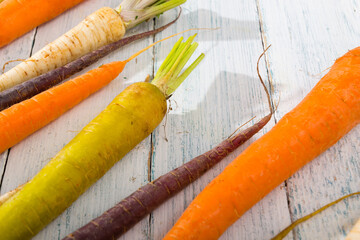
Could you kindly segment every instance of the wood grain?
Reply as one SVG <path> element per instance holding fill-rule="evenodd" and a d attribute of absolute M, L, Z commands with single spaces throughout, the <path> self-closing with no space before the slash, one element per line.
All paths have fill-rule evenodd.
<path fill-rule="evenodd" d="M 8 151 L 3 152 L 5 153 L 0 154 L 0 188 L 1 190 L 2 182 L 2 178 L 4 174 L 6 166 L 6 162 L 8 154 Z"/>
<path fill-rule="evenodd" d="M 0 73 L 2 73 L 3 67 L 4 64 L 11 60 L 24 59 L 28 58 L 30 56 L 33 42 L 35 33 L 36 33 L 36 29 L 34 29 L 20 38 L 14 41 L 8 46 L 7 46 L 0 48 Z M 8 155 L 8 151 L 4 151 L 6 152 L 0 153 L 0 176 L 2 176 L 3 176 L 5 169 L 6 160 Z M 20 62 L 13 62 L 6 65 L 5 70 L 5 71 L 14 66 L 18 64 Z M 1 177 L 0 178 L 0 194 L 4 192 L 2 189 L 2 184 Z"/>
<path fill-rule="evenodd" d="M 141 186 L 167 172 L 216 145 L 240 125 L 256 115 L 258 119 L 268 113 L 266 96 L 256 76 L 256 61 L 266 45 L 273 44 L 266 56 L 266 63 L 262 60 L 261 73 L 264 78 L 272 81 L 276 90 L 271 100 L 276 103 L 280 96 L 280 105 L 272 122 L 259 134 L 192 185 L 159 208 L 128 232 L 120 239 L 161 239 L 171 227 L 196 195 L 238 154 L 270 128 L 305 96 L 337 58 L 350 49 L 360 45 L 360 3 L 355 0 L 326 0 L 310 1 L 258 0 L 254 1 L 236 0 L 221 1 L 211 0 L 187 1 L 183 8 L 183 15 L 178 22 L 169 29 L 156 36 L 156 40 L 188 28 L 199 27 L 221 27 L 215 31 L 199 31 L 196 39 L 199 43 L 198 54 L 203 51 L 207 57 L 170 99 L 171 109 L 166 119 L 156 131 L 116 165 L 81 197 L 64 213 L 33 239 L 60 239 L 112 206 Z M 225 232 L 221 239 L 269 239 L 291 222 L 348 193 L 359 191 L 360 170 L 359 159 L 360 128 L 357 127 L 334 146 L 301 170 L 267 196 Z M 131 83 L 144 80 L 147 74 L 154 74 L 177 39 L 172 39 L 158 45 L 155 49 L 142 54 L 136 61 L 131 62 L 115 81 L 55 121 L 11 149 L 0 192 L 4 193 L 31 179 L 39 170 L 122 90 Z M 0 63 L 19 58 L 25 58 L 74 26 L 90 13 L 105 5 L 104 1 L 92 0 L 83 3 L 20 38 L 8 46 L 0 49 Z M 286 239 L 342 239 L 360 215 L 359 197 L 354 197 L 329 209 L 294 230 Z M 117 51 L 84 71 L 110 61 L 125 59 L 133 53 L 153 42 L 153 37 L 135 43 Z M 131 30 L 128 34 L 152 29 L 171 20 L 177 14 L 175 10 L 163 14 L 157 21 L 149 21 Z M 4 171 L 7 152 L 0 155 L 0 174 Z M 114 7 L 120 4 L 118 0 L 105 1 L 107 6 Z M 185 38 L 196 32 L 184 34 Z"/>
<path fill-rule="evenodd" d="M 268 113 L 266 96 L 256 75 L 256 62 L 263 49 L 259 27 L 259 21 L 255 2 L 243 1 L 232 1 L 230 5 L 217 1 L 201 1 L 188 4 L 184 7 L 183 16 L 179 21 L 176 26 L 158 35 L 157 38 L 189 28 L 198 27 L 214 28 L 221 27 L 215 31 L 199 31 L 196 39 L 199 43 L 198 55 L 202 50 L 206 55 L 205 59 L 198 68 L 184 83 L 176 92 L 171 99 L 173 109 L 168 115 L 165 127 L 158 128 L 153 137 L 154 148 L 152 170 L 152 178 L 154 179 L 200 154 L 206 151 L 225 138 L 240 125 L 255 115 L 261 117 Z M 286 202 L 286 191 L 280 187 L 245 215 L 241 220 L 237 222 L 223 235 L 221 239 L 268 239 L 276 231 L 280 230 L 281 223 L 291 223 Z M 151 239 L 161 239 L 171 227 L 194 198 L 214 177 L 220 173 L 229 162 L 254 140 L 262 135 L 263 131 L 233 154 L 190 186 L 156 210 L 152 213 L 151 224 Z M 169 50 L 170 42 L 166 42 L 156 48 L 155 71 Z M 262 65 L 262 75 L 266 78 L 266 69 Z M 271 122 L 266 128 L 267 131 L 275 122 Z M 166 20 L 166 14 L 158 24 Z"/>
<path fill-rule="evenodd" d="M 359 9 L 360 5 L 355 1 L 328 1 L 324 0 L 314 1 L 288 1 L 274 0 L 268 1 L 258 0 L 262 19 L 264 39 L 268 44 L 272 43 L 272 48 L 268 56 L 268 64 L 275 86 L 276 91 L 275 100 L 281 93 L 281 102 L 275 118 L 280 118 L 300 101 L 320 79 L 337 58 L 341 56 L 350 49 L 360 45 L 360 26 L 356 23 L 360 21 Z M 299 171 L 287 181 L 287 192 L 292 221 L 301 217 L 342 196 L 359 190 L 360 172 L 359 156 L 360 130 L 359 125 L 330 149 Z M 294 239 L 342 239 L 360 215 L 359 197 L 355 197 L 341 203 L 310 220 L 294 230 Z"/>
<path fill-rule="evenodd" d="M 2 191 L 5 192 L 29 180 L 66 144 L 89 122 L 105 108 L 115 96 L 131 83 L 144 80 L 147 74 L 152 73 L 153 65 L 153 56 L 151 50 L 144 53 L 137 59 L 129 63 L 121 75 L 108 86 L 96 93 L 52 123 L 32 135 L 20 143 L 11 150 L 4 178 L 4 185 Z M 135 150 L 130 153 L 117 164 L 100 180 L 84 194 L 68 209 L 33 239 L 60 239 L 80 227 L 112 206 L 135 190 L 147 181 L 147 161 L 149 153 L 150 143 L 149 138 L 138 145 Z M 103 0 L 86 1 L 55 19 L 39 27 L 34 46 L 35 52 L 74 26 L 89 14 L 105 5 Z M 84 71 L 83 72 L 106 63 L 116 60 L 124 60 L 132 54 L 153 42 L 153 38 L 148 38 L 137 42 L 117 51 Z M 148 221 L 145 220 L 130 231 L 134 239 L 145 239 Z M 128 34 L 153 29 L 154 22 L 150 21 L 132 30 Z M 116 7 L 120 1 L 115 0 L 106 2 L 107 6 Z"/>

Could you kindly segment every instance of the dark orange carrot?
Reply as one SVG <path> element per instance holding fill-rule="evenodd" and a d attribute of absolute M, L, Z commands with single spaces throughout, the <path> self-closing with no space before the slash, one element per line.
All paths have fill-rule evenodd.
<path fill-rule="evenodd" d="M 28 0 L 24 1 L 14 0 L 4 0 L 0 5 L 0 30 L 0 47 L 4 46 L 37 26 L 54 18 L 63 12 L 72 7 L 83 1 L 84 0 L 53 0 L 49 1 L 39 0 Z"/>
<path fill-rule="evenodd" d="M 350 51 L 336 61 L 327 75 L 322 78 L 319 82 L 297 107 L 284 116 L 268 133 L 256 141 L 240 155 L 217 177 L 196 197 L 164 239 L 182 239 L 218 239 L 223 232 L 249 209 L 277 186 L 310 161 L 330 147 L 360 122 L 360 47 Z"/>

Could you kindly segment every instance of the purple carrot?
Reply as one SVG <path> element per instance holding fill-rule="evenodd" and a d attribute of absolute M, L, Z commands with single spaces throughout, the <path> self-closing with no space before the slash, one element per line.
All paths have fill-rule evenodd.
<path fill-rule="evenodd" d="M 271 118 L 271 113 L 254 125 L 240 132 L 231 138 L 227 139 L 211 150 L 193 159 L 187 163 L 177 168 L 140 188 L 136 191 L 100 216 L 94 219 L 86 225 L 65 237 L 63 240 L 95 240 L 115 239 L 124 233 L 164 202 L 193 182 L 220 161 L 264 127 Z"/>
<path fill-rule="evenodd" d="M 228 138 L 209 151 L 193 159 L 187 163 L 173 170 L 140 188 L 136 191 L 100 216 L 94 219 L 87 224 L 65 237 L 63 240 L 98 240 L 115 239 L 123 234 L 133 226 L 167 200 L 183 189 L 198 178 L 258 132 L 269 122 L 274 112 L 271 105 L 271 99 L 270 94 L 261 77 L 259 71 L 259 62 L 261 58 L 265 53 L 269 47 L 260 55 L 257 64 L 257 71 L 259 79 L 265 90 L 269 104 L 270 114 L 266 116 L 252 126 L 240 132 L 234 136 Z"/>
<path fill-rule="evenodd" d="M 167 28 L 177 21 L 181 13 L 181 9 L 180 12 L 176 19 L 169 23 L 159 28 L 128 37 L 107 45 L 87 54 L 76 60 L 56 69 L 22 83 L 4 91 L 0 92 L 0 111 L 1 111 L 17 103 L 21 102 L 34 96 L 56 85 L 72 75 L 82 70 L 112 52 L 122 47 L 135 41 L 160 32 Z"/>

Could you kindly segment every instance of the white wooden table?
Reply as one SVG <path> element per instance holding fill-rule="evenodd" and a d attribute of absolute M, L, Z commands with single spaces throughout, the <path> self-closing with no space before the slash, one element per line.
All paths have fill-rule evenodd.
<path fill-rule="evenodd" d="M 256 76 L 256 61 L 266 45 L 272 44 L 265 61 L 262 62 L 261 73 L 268 81 L 272 80 L 276 91 L 272 96 L 274 103 L 280 98 L 280 104 L 275 116 L 265 129 L 250 141 L 193 184 L 164 204 L 129 231 L 120 239 L 161 239 L 197 194 L 238 154 L 252 142 L 270 128 L 305 96 L 337 58 L 348 50 L 360 45 L 360 2 L 356 0 L 299 0 L 295 1 L 275 0 L 189 0 L 183 7 L 183 14 L 179 21 L 169 29 L 153 37 L 136 42 L 112 54 L 90 68 L 115 60 L 122 60 L 156 40 L 188 28 L 199 27 L 222 27 L 216 31 L 200 31 L 198 35 L 199 51 L 205 52 L 206 58 L 203 62 L 175 93 L 171 102 L 173 110 L 168 114 L 166 127 L 162 124 L 145 140 L 117 164 L 60 216 L 33 239 L 60 239 L 100 214 L 141 186 L 209 149 L 226 137 L 240 125 L 255 115 L 258 119 L 268 113 L 266 97 Z M 360 127 L 358 126 L 334 146 L 295 174 L 256 205 L 224 233 L 221 239 L 269 239 L 293 221 L 346 194 L 360 190 Z M 122 74 L 111 84 L 89 98 L 61 117 L 0 156 L 1 194 L 6 192 L 31 179 L 41 168 L 118 94 L 131 83 L 144 80 L 147 74 L 153 75 L 176 40 L 172 39 L 156 46 L 153 51 L 148 51 L 129 64 Z M 5 48 L 0 49 L 0 64 L 12 59 L 25 58 L 62 34 L 95 10 L 105 5 L 115 7 L 120 1 L 88 0 L 57 18 L 35 29 Z M 286 239 L 343 239 L 360 214 L 360 197 L 354 197 L 340 203 L 295 229 Z M 164 24 L 174 18 L 176 10 L 163 14 L 157 21 L 149 21 L 131 30 L 129 34 L 148 30 Z"/>

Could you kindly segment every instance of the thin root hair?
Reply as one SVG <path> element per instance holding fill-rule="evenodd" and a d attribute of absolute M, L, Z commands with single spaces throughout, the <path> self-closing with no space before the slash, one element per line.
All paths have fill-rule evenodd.
<path fill-rule="evenodd" d="M 260 59 L 261 59 L 263 55 L 264 56 L 266 52 L 271 46 L 271 43 L 262 53 L 259 57 L 257 61 L 257 73 L 260 81 L 263 86 L 267 96 L 269 107 L 270 113 L 273 114 L 274 112 L 272 108 L 271 99 L 269 91 L 264 82 L 261 76 L 259 69 L 259 65 Z M 272 83 L 269 84 L 272 85 Z"/>

